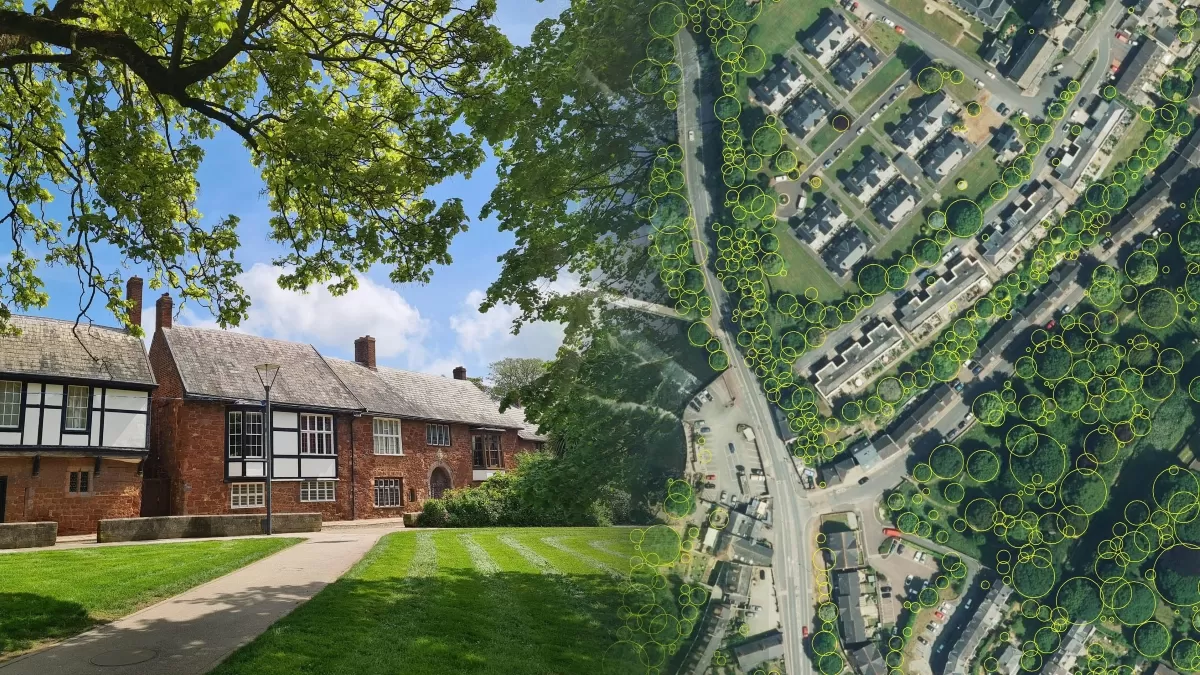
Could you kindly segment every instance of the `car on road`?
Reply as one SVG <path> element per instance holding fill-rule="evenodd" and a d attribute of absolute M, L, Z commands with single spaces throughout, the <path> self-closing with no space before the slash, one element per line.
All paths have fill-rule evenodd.
<path fill-rule="evenodd" d="M 689 130 L 688 135 L 688 140 L 690 141 L 694 141 L 695 137 L 694 132 L 694 130 Z"/>
<path fill-rule="evenodd" d="M 954 387 L 953 387 L 955 391 L 960 393 L 964 390 L 964 386 L 962 382 L 960 381 L 959 381 L 954 384 Z"/>
<path fill-rule="evenodd" d="M 971 370 L 973 375 L 977 376 L 981 373 L 983 369 L 983 365 L 976 364 Z"/>
<path fill-rule="evenodd" d="M 724 503 L 726 500 L 728 494 L 727 491 L 723 490 L 720 494 L 719 499 L 720 502 Z"/>
<path fill-rule="evenodd" d="M 862 485 L 867 483 L 869 479 L 869 476 L 863 476 L 863 477 L 859 479 L 858 484 Z"/>
<path fill-rule="evenodd" d="M 834 161 L 833 158 L 829 158 L 823 163 L 823 167 L 827 169 L 831 167 Z"/>
<path fill-rule="evenodd" d="M 984 88 L 985 87 L 985 83 L 980 79 L 976 78 L 975 81 L 976 86 L 980 88 Z"/>
<path fill-rule="evenodd" d="M 875 112 L 871 117 L 871 121 L 874 121 L 878 119 L 882 114 L 883 110 L 881 109 Z"/>
<path fill-rule="evenodd" d="M 986 76 L 991 79 L 995 79 L 996 77 L 995 73 L 991 71 L 986 71 Z"/>
<path fill-rule="evenodd" d="M 856 136 L 860 136 L 865 132 L 866 128 L 864 125 L 863 127 L 859 127 L 855 132 Z"/>
<path fill-rule="evenodd" d="M 1045 324 L 1046 330 L 1053 330 L 1057 324 L 1056 320 L 1052 319 Z"/>
<path fill-rule="evenodd" d="M 728 445 L 729 452 L 732 454 L 736 454 L 736 449 L 734 443 L 730 442 Z"/>

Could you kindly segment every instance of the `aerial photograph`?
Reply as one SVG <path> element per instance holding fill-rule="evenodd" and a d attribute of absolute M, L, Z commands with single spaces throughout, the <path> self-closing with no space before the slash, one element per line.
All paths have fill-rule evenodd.
<path fill-rule="evenodd" d="M 1200 362 L 1200 34 L 1198 0 L 0 0 L 0 675 L 446 675 L 1175 675 L 1200 672 Z"/>

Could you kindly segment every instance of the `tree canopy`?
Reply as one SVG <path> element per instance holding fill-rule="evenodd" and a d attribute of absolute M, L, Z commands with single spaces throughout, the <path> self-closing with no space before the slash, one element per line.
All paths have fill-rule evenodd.
<path fill-rule="evenodd" d="M 488 391 L 495 400 L 519 404 L 519 390 L 525 387 L 534 386 L 538 378 L 545 374 L 547 366 L 545 361 L 535 358 L 527 358 L 509 357 L 490 363 L 488 378 L 491 382 Z"/>
<path fill-rule="evenodd" d="M 236 135 L 261 175 L 269 208 L 268 237 L 280 245 L 281 287 L 300 290 L 325 282 L 335 294 L 355 288 L 357 275 L 378 264 L 388 267 L 393 282 L 427 281 L 432 264 L 449 264 L 449 240 L 466 227 L 467 216 L 459 199 L 431 200 L 425 191 L 451 175 L 470 172 L 482 163 L 484 138 L 459 124 L 502 115 L 490 103 L 500 86 L 488 69 L 511 50 L 508 42 L 490 22 L 496 5 L 490 0 L 459 6 L 422 0 L 316 3 L 297 0 L 182 3 L 152 0 L 133 7 L 75 0 L 59 0 L 52 6 L 8 3 L 0 15 L 0 134 L 6 141 L 0 172 L 8 177 L 0 223 L 11 236 L 12 249 L 0 287 L 0 327 L 11 309 L 41 306 L 48 302 L 38 261 L 73 268 L 119 318 L 127 315 L 121 267 L 148 268 L 151 288 L 167 287 L 210 308 L 223 327 L 244 320 L 250 301 L 238 283 L 239 218 L 234 213 L 205 218 L 196 210 L 197 171 L 205 155 L 205 142 L 219 133 Z M 66 195 L 64 208 L 46 210 L 55 195 Z M 80 309 L 87 312 L 94 296 L 85 292 Z"/>

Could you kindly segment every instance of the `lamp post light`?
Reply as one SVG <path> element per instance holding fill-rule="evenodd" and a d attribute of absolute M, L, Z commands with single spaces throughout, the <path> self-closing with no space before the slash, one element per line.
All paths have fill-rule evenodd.
<path fill-rule="evenodd" d="M 270 395 L 272 386 L 279 373 L 280 365 L 271 363 L 267 363 L 254 366 L 265 392 L 264 434 L 264 452 L 266 460 L 266 517 L 264 525 L 264 529 L 267 536 L 273 534 L 272 519 L 273 444 L 272 433 L 271 400 Z"/>

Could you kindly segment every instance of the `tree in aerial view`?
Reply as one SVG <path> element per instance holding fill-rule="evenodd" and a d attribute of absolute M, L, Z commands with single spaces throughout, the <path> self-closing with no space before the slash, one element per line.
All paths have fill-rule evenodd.
<path fill-rule="evenodd" d="M 125 10 L 102 3 L 59 0 L 52 7 L 9 3 L 0 12 L 0 124 L 4 137 L 5 208 L 0 209 L 0 225 L 11 234 L 11 249 L 0 291 L 0 326 L 12 308 L 43 306 L 48 300 L 37 260 L 73 268 L 123 322 L 127 320 L 121 268 L 128 265 L 150 268 L 152 288 L 167 287 L 210 308 L 223 327 L 245 319 L 249 300 L 235 278 L 242 268 L 233 257 L 240 244 L 238 217 L 232 214 L 204 218 L 196 211 L 197 176 L 208 138 L 229 133 L 241 141 L 246 159 L 260 170 L 269 209 L 268 235 L 282 250 L 273 262 L 286 268 L 278 282 L 291 290 L 328 282 L 334 294 L 354 289 L 357 275 L 380 263 L 394 282 L 427 281 L 432 265 L 450 263 L 449 240 L 466 227 L 467 216 L 459 199 L 430 200 L 425 191 L 450 176 L 473 170 L 482 164 L 484 138 L 459 124 L 505 113 L 491 104 L 499 88 L 490 71 L 511 47 L 492 24 L 493 2 L 457 7 L 417 0 L 321 4 L 260 0 L 220 3 L 177 3 L 155 0 Z M 46 211 L 54 193 L 66 196 L 62 207 Z M 85 292 L 81 311 L 92 304 Z M 118 262 L 103 267 L 98 257 Z"/>
<path fill-rule="evenodd" d="M 918 73 L 917 83 L 923 92 L 928 93 L 933 93 L 941 89 L 944 83 L 944 77 L 939 69 L 935 67 L 927 67 Z"/>
<path fill-rule="evenodd" d="M 974 201 L 962 199 L 954 202 L 946 209 L 946 217 L 947 229 L 957 237 L 971 237 L 981 229 L 983 222 L 983 211 Z"/>
<path fill-rule="evenodd" d="M 1126 260 L 1125 269 L 1130 281 L 1138 285 L 1147 285 L 1154 282 L 1159 273 L 1159 265 L 1155 256 L 1145 251 L 1136 251 Z"/>
<path fill-rule="evenodd" d="M 1192 80 L 1181 72 L 1171 71 L 1168 75 L 1163 77 L 1160 83 L 1160 93 L 1170 102 L 1176 103 L 1184 101 L 1191 95 L 1192 89 Z"/>

